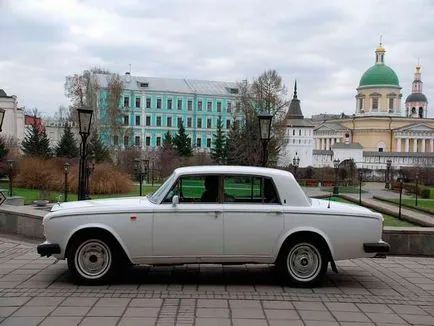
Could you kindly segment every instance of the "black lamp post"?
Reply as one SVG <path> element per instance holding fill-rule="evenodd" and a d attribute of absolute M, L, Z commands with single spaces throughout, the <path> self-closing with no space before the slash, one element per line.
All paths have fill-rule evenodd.
<path fill-rule="evenodd" d="M 363 175 L 361 171 L 359 171 L 359 204 L 361 207 L 362 203 L 362 187 Z"/>
<path fill-rule="evenodd" d="M 70 167 L 70 164 L 66 162 L 65 164 L 64 162 L 64 201 L 67 202 L 68 188 L 68 175 Z"/>
<path fill-rule="evenodd" d="M 333 159 L 333 164 L 335 172 L 335 184 L 333 188 L 333 194 L 339 194 L 338 181 L 338 176 L 340 161 L 339 159 L 335 159 L 334 161 Z"/>
<path fill-rule="evenodd" d="M 298 169 L 300 163 L 300 159 L 297 155 L 297 151 L 296 153 L 296 157 L 295 155 L 293 159 L 294 173 L 294 177 L 296 178 L 297 169 Z"/>
<path fill-rule="evenodd" d="M 95 155 L 93 152 L 90 157 L 90 160 L 87 160 L 86 173 L 86 199 L 89 199 L 90 197 L 90 177 L 95 169 Z"/>
<path fill-rule="evenodd" d="M 398 216 L 400 220 L 401 218 L 401 214 L 402 198 L 403 183 L 403 179 L 401 178 L 397 181 L 399 181 L 400 192 L 399 199 L 399 211 Z"/>
<path fill-rule="evenodd" d="M 1 108 L 0 109 L 0 132 L 2 131 L 2 127 L 4 119 L 5 113 L 5 109 Z"/>
<path fill-rule="evenodd" d="M 390 189 L 390 174 L 392 161 L 391 160 L 387 160 L 386 163 L 386 168 L 385 185 L 385 189 Z"/>
<path fill-rule="evenodd" d="M 9 197 L 12 197 L 13 193 L 12 182 L 13 184 L 13 166 L 15 161 L 13 160 L 7 160 L 8 168 L 9 187 Z"/>
<path fill-rule="evenodd" d="M 415 206 L 418 206 L 418 187 L 419 177 L 419 173 L 416 173 L 416 182 L 415 197 L 416 195 L 415 200 Z"/>
<path fill-rule="evenodd" d="M 87 139 L 90 133 L 91 124 L 92 120 L 93 110 L 83 109 L 77 109 L 78 113 L 79 123 L 79 133 L 81 137 L 82 143 L 81 141 L 80 151 L 79 175 L 78 192 L 78 200 L 82 200 L 86 199 L 86 155 L 87 157 L 86 149 L 86 145 Z"/>
<path fill-rule="evenodd" d="M 139 181 L 139 195 L 142 196 L 143 192 L 143 186 L 144 176 L 147 175 L 149 168 L 149 160 L 147 159 L 141 159 L 138 158 L 134 159 L 134 163 L 135 161 L 134 169 L 136 173 L 137 177 Z"/>
<path fill-rule="evenodd" d="M 267 112 L 262 111 L 257 115 L 259 122 L 259 127 L 260 137 L 262 145 L 262 160 L 261 164 L 264 168 L 267 164 L 268 157 L 267 149 L 268 143 L 271 137 L 270 138 L 271 128 L 271 124 L 273 116 L 273 115 Z"/>

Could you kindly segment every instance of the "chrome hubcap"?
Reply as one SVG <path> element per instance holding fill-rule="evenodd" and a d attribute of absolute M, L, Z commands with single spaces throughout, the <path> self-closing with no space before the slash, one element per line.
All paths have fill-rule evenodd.
<path fill-rule="evenodd" d="M 308 243 L 301 243 L 294 246 L 289 253 L 287 259 L 287 267 L 290 274 L 295 280 L 307 282 L 313 279 L 317 276 L 320 271 L 322 259 L 320 254 L 316 247 Z"/>
<path fill-rule="evenodd" d="M 104 242 L 99 240 L 94 239 L 92 240 L 88 240 L 82 243 L 76 251 L 75 260 L 78 272 L 85 278 L 93 279 L 101 277 L 107 272 L 111 264 L 112 258 L 111 252 L 108 246 Z"/>

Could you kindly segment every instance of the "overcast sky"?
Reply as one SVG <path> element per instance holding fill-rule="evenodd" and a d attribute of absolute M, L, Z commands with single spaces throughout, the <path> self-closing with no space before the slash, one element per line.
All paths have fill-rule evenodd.
<path fill-rule="evenodd" d="M 386 63 L 398 73 L 403 95 L 402 108 L 409 93 L 418 57 L 422 66 L 424 92 L 432 103 L 428 113 L 429 117 L 434 117 L 434 37 L 434 0 L 355 1 L 339 0 L 328 1 L 304 0 L 73 0 L 0 0 L 0 85 L 9 95 L 16 94 L 20 105 L 30 109 L 36 107 L 45 114 L 53 114 L 59 105 L 67 105 L 68 101 L 64 95 L 64 76 L 97 66 L 122 74 L 132 65 L 132 75 L 234 81 L 251 79 L 267 69 L 275 69 L 281 74 L 291 96 L 294 79 L 297 79 L 302 108 L 305 116 L 320 113 L 354 113 L 356 88 L 364 71 L 374 63 L 374 51 L 382 34 L 386 52 Z"/>

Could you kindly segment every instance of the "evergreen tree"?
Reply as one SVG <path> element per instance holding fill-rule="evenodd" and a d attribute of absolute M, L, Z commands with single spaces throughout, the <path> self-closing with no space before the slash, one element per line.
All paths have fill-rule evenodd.
<path fill-rule="evenodd" d="M 220 116 L 217 122 L 217 127 L 216 134 L 213 134 L 213 146 L 211 150 L 211 155 L 214 160 L 219 164 L 223 164 L 226 163 L 227 156 L 226 147 L 226 136 L 222 129 L 223 129 L 223 123 L 221 119 L 221 117 Z"/>
<path fill-rule="evenodd" d="M 89 153 L 91 153 L 95 155 L 95 160 L 97 163 L 107 161 L 111 161 L 110 152 L 109 148 L 103 143 L 99 135 L 95 130 L 91 135 L 88 146 L 87 151 Z"/>
<path fill-rule="evenodd" d="M 7 155 L 9 150 L 8 149 L 6 146 L 5 142 L 3 138 L 4 137 L 0 137 L 0 160 L 2 160 Z"/>
<path fill-rule="evenodd" d="M 79 154 L 79 149 L 76 141 L 71 129 L 70 125 L 67 123 L 65 123 L 64 132 L 55 150 L 56 156 L 59 157 L 76 158 Z"/>
<path fill-rule="evenodd" d="M 178 133 L 173 139 L 173 143 L 177 152 L 180 157 L 185 157 L 192 156 L 192 150 L 190 140 L 187 135 L 182 121 L 178 129 Z"/>
<path fill-rule="evenodd" d="M 241 158 L 242 152 L 240 148 L 240 144 L 242 143 L 242 134 L 238 122 L 234 119 L 230 130 L 228 133 L 226 141 L 227 164 L 234 165 L 245 165 L 245 161 Z"/>
<path fill-rule="evenodd" d="M 167 131 L 165 135 L 164 134 L 163 143 L 163 148 L 169 148 L 173 147 L 173 139 L 171 135 L 170 131 Z"/>
<path fill-rule="evenodd" d="M 25 137 L 21 144 L 24 154 L 30 156 L 40 156 L 47 157 L 51 155 L 51 152 L 49 144 L 49 140 L 46 133 L 45 128 L 41 131 L 38 129 L 36 116 L 35 115 L 33 122 L 30 127 L 30 129 L 27 129 Z"/>

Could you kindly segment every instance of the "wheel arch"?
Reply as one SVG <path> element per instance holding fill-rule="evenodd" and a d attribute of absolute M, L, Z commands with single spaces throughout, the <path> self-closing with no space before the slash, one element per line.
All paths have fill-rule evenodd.
<path fill-rule="evenodd" d="M 130 262 L 132 261 L 128 251 L 124 243 L 119 236 L 113 229 L 106 225 L 94 223 L 95 224 L 91 224 L 81 225 L 71 231 L 68 237 L 65 248 L 65 257 L 69 256 L 68 255 L 68 251 L 73 241 L 80 236 L 87 235 L 85 234 L 95 235 L 99 233 L 101 235 L 107 236 L 113 240 L 121 249 L 125 258 Z"/>
<path fill-rule="evenodd" d="M 316 238 L 324 244 L 325 244 L 329 255 L 330 260 L 334 265 L 334 252 L 333 247 L 330 240 L 326 234 L 320 230 L 316 228 L 312 227 L 297 227 L 299 228 L 292 229 L 285 233 L 280 239 L 277 247 L 275 251 L 275 255 L 274 259 L 275 263 L 279 258 L 280 254 L 286 243 L 287 243 L 295 238 L 305 238 L 308 236 L 312 236 Z"/>

